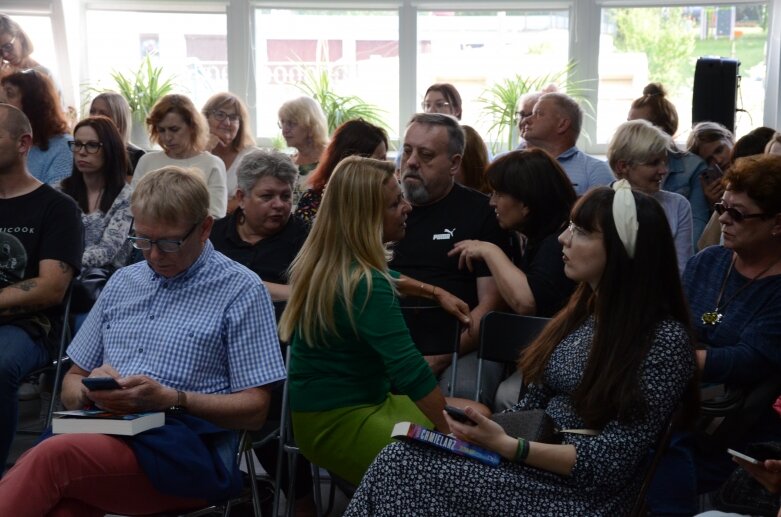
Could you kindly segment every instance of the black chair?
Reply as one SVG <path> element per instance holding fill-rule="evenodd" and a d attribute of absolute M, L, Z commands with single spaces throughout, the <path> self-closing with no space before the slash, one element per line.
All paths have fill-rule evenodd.
<path fill-rule="evenodd" d="M 641 486 L 631 510 L 630 517 L 641 517 L 648 515 L 648 509 L 646 503 L 646 496 L 652 482 L 656 470 L 669 445 L 676 423 L 680 417 L 679 411 L 675 411 L 670 417 L 660 432 L 652 455 L 646 467 Z"/>
<path fill-rule="evenodd" d="M 484 315 L 481 321 L 480 340 L 478 351 L 478 365 L 476 381 L 475 400 L 480 400 L 483 363 L 484 360 L 513 364 L 517 359 L 520 352 L 534 340 L 543 328 L 551 320 L 544 318 L 492 311 Z"/>
<path fill-rule="evenodd" d="M 451 374 L 449 394 L 452 396 L 457 376 L 457 364 L 461 331 L 461 325 L 457 318 L 443 309 L 439 306 L 402 306 L 402 313 L 414 343 L 422 355 L 436 355 L 451 354 Z"/>

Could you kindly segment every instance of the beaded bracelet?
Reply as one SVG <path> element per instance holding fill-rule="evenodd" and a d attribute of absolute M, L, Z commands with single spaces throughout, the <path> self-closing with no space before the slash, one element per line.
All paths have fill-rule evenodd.
<path fill-rule="evenodd" d="M 518 438 L 518 444 L 514 460 L 515 463 L 523 463 L 528 456 L 529 452 L 529 444 L 527 440 L 523 438 Z"/>

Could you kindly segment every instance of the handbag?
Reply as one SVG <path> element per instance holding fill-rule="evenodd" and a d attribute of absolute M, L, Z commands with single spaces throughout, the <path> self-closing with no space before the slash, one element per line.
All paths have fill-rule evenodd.
<path fill-rule="evenodd" d="M 115 269 L 111 267 L 87 267 L 82 269 L 80 274 L 74 281 L 72 296 L 72 309 L 74 313 L 82 313 L 89 312 Z"/>
<path fill-rule="evenodd" d="M 493 414 L 490 418 L 500 425 L 508 435 L 517 438 L 523 438 L 530 441 L 553 444 L 561 443 L 563 433 L 581 434 L 592 436 L 599 435 L 598 431 L 590 429 L 556 429 L 553 420 L 543 409 L 534 409 Z"/>

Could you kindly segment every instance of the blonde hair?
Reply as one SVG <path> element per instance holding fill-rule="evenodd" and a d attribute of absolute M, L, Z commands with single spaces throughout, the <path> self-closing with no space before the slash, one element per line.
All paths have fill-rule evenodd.
<path fill-rule="evenodd" d="M 92 105 L 98 100 L 105 102 L 110 111 L 109 117 L 115 124 L 122 138 L 124 144 L 128 144 L 132 125 L 132 117 L 131 110 L 127 101 L 121 94 L 111 91 L 105 91 L 97 95 L 93 100 L 90 107 L 90 114 L 92 117 Z"/>
<path fill-rule="evenodd" d="M 195 170 L 172 166 L 167 166 L 160 169 L 147 173 L 140 179 L 131 196 L 131 207 L 135 215 L 142 214 L 156 221 L 172 224 L 176 224 L 186 221 L 192 224 L 200 223 L 207 217 L 209 206 L 209 194 L 207 186 L 201 174 Z"/>
<path fill-rule="evenodd" d="M 175 113 L 180 115 L 190 130 L 190 144 L 194 152 L 200 153 L 206 149 L 209 133 L 208 125 L 202 114 L 198 112 L 191 100 L 186 96 L 178 94 L 168 94 L 159 99 L 153 107 L 146 120 L 151 142 L 161 145 L 157 127 L 168 113 Z"/>
<path fill-rule="evenodd" d="M 222 92 L 213 95 L 207 100 L 202 109 L 202 113 L 207 119 L 211 112 L 218 110 L 226 105 L 234 108 L 239 116 L 239 128 L 236 137 L 231 141 L 230 145 L 234 151 L 240 151 L 249 147 L 255 146 L 255 141 L 251 134 L 251 130 L 248 110 L 242 100 L 233 94 L 228 92 Z"/>
<path fill-rule="evenodd" d="M 279 120 L 286 119 L 291 120 L 304 127 L 309 131 L 313 144 L 317 147 L 326 147 L 329 140 L 329 133 L 327 120 L 321 107 L 315 100 L 310 97 L 303 96 L 286 102 L 280 107 L 278 113 Z"/>
<path fill-rule="evenodd" d="M 608 163 L 613 171 L 618 175 L 617 168 L 618 162 L 623 160 L 631 164 L 647 164 L 661 154 L 674 151 L 672 138 L 662 129 L 643 119 L 637 119 L 620 124 L 608 145 L 607 154 Z"/>
<path fill-rule="evenodd" d="M 324 339 L 327 334 L 338 335 L 335 322 L 334 307 L 340 305 L 344 307 L 352 328 L 356 329 L 352 308 L 368 301 L 352 299 L 358 284 L 365 279 L 370 293 L 372 272 L 378 270 L 395 290 L 395 284 L 388 271 L 387 262 L 392 255 L 383 243 L 384 187 L 389 181 L 394 181 L 394 165 L 388 162 L 353 155 L 340 162 L 329 181 L 311 232 L 290 267 L 291 294 L 279 324 L 280 338 L 288 342 L 296 331 L 310 347 Z"/>

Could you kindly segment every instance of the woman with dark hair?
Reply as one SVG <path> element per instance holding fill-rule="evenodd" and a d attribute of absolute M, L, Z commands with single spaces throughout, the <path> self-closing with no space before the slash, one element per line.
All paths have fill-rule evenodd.
<path fill-rule="evenodd" d="M 302 219 L 309 225 L 313 223 L 320 205 L 324 190 L 333 172 L 340 161 L 349 156 L 355 155 L 383 160 L 387 157 L 388 139 L 385 130 L 361 119 L 357 119 L 345 122 L 335 130 L 328 145 L 325 150 L 317 167 L 308 179 L 309 188 L 302 194 L 295 211 L 296 215 Z"/>
<path fill-rule="evenodd" d="M 91 103 L 89 112 L 90 116 L 102 115 L 112 120 L 117 128 L 122 139 L 125 145 L 129 161 L 128 166 L 128 181 L 130 181 L 136 166 L 141 156 L 145 154 L 144 150 L 130 142 L 130 136 L 132 128 L 132 115 L 128 102 L 123 96 L 118 93 L 110 91 L 106 91 L 97 95 Z"/>
<path fill-rule="evenodd" d="M 667 219 L 657 202 L 620 181 L 616 191 L 603 187 L 590 190 L 573 207 L 570 225 L 558 236 L 563 248 L 565 274 L 579 285 L 567 304 L 520 357 L 519 366 L 530 385 L 524 398 L 511 410 L 544 409 L 558 429 L 591 429 L 593 434 L 562 433 L 562 444 L 534 442 L 508 436 L 499 425 L 467 406 L 465 412 L 477 425 L 458 422 L 444 414 L 454 436 L 498 452 L 505 460 L 496 468 L 429 447 L 399 442 L 384 448 L 366 473 L 345 515 L 425 515 L 479 515 L 542 514 L 608 516 L 627 515 L 642 481 L 648 452 L 685 394 L 693 393 L 694 354 L 689 337 L 689 317 L 676 268 L 676 257 Z"/>
<path fill-rule="evenodd" d="M 23 111 L 30 121 L 33 131 L 33 146 L 28 153 L 27 166 L 31 174 L 43 183 L 54 184 L 71 174 L 72 158 L 68 145 L 72 138 L 68 131 L 68 124 L 52 81 L 44 74 L 31 69 L 9 75 L 0 79 L 7 102 Z"/>
<path fill-rule="evenodd" d="M 227 209 L 227 181 L 224 163 L 217 157 L 206 151 L 208 136 L 207 120 L 197 110 L 190 99 L 183 95 L 169 94 L 158 100 L 146 120 L 151 141 L 160 145 L 164 151 L 151 151 L 140 158 L 131 183 L 134 187 L 147 172 L 171 165 L 184 168 L 193 168 L 201 174 L 208 186 L 210 197 L 209 214 L 216 218 L 225 217 Z"/>
<path fill-rule="evenodd" d="M 465 135 L 465 146 L 460 165 L 455 177 L 456 182 L 467 187 L 474 189 L 486 194 L 491 193 L 491 188 L 486 177 L 486 170 L 490 162 L 486 144 L 476 130 L 470 126 L 466 125 L 461 125 Z"/>
<path fill-rule="evenodd" d="M 81 210 L 85 233 L 85 245 L 82 261 L 83 268 L 96 267 L 116 269 L 125 265 L 131 252 L 127 239 L 132 217 L 129 209 L 131 189 L 125 180 L 128 166 L 124 143 L 113 122 L 106 116 L 87 117 L 77 124 L 74 131 L 74 139 L 70 144 L 73 156 L 72 174 L 61 182 L 61 190 L 75 200 Z"/>
<path fill-rule="evenodd" d="M 690 203 L 692 211 L 692 245 L 694 246 L 702 233 L 711 215 L 711 208 L 704 194 L 704 182 L 701 176 L 707 165 L 698 155 L 690 152 L 681 151 L 676 148 L 668 156 L 668 172 L 663 181 L 662 189 L 680 194 L 686 198 Z M 650 83 L 643 90 L 643 96 L 633 101 L 628 115 L 627 120 L 645 119 L 660 128 L 671 137 L 675 136 L 678 126 L 678 117 L 676 108 L 666 97 L 666 91 L 660 83 Z"/>
<path fill-rule="evenodd" d="M 442 113 L 452 116 L 461 121 L 462 113 L 462 99 L 457 89 L 451 83 L 434 83 L 426 91 L 423 102 L 421 104 L 422 113 Z"/>
<path fill-rule="evenodd" d="M 557 237 L 566 227 L 571 209 L 577 197 L 569 179 L 555 159 L 541 149 L 508 152 L 497 159 L 488 167 L 487 178 L 493 191 L 490 202 L 494 209 L 501 228 L 512 232 L 513 238 L 512 254 L 510 258 L 495 244 L 482 241 L 466 240 L 456 243 L 449 255 L 459 257 L 461 267 L 472 269 L 474 261 L 483 260 L 488 267 L 504 300 L 515 313 L 551 317 L 562 308 L 575 288 L 575 283 L 565 275 L 562 257 L 562 246 Z M 489 363 L 483 366 L 496 371 L 484 377 L 483 393 L 489 394 L 485 400 L 497 409 L 505 409 L 517 403 L 521 387 L 521 374 L 514 374 L 497 388 L 504 369 L 504 365 Z"/>

